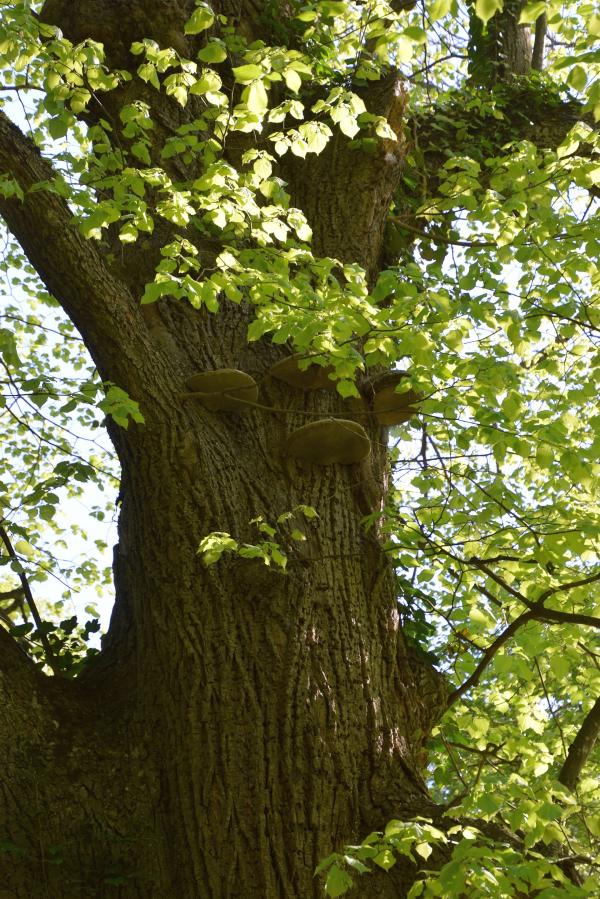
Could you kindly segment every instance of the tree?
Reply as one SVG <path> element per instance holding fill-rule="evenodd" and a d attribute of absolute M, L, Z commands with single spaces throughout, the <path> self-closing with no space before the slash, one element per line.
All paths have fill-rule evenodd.
<path fill-rule="evenodd" d="M 1 338 L 7 452 L 1 498 L 4 587 L 0 636 L 2 789 L 0 793 L 0 884 L 8 897 L 268 897 L 338 896 L 355 887 L 361 897 L 419 895 L 593 895 L 599 794 L 589 774 L 598 730 L 598 514 L 593 487 L 598 470 L 598 246 L 598 17 L 586 4 L 500 2 L 252 2 L 5 0 L 1 7 L 3 95 L 23 100 L 0 114 L 1 213 L 9 233 L 4 269 L 31 308 L 23 314 L 8 298 Z M 68 445 L 69 420 L 96 427 L 103 417 L 120 465 L 119 538 L 114 554 L 115 609 L 100 652 L 82 648 L 93 627 L 35 600 L 48 573 L 60 573 L 60 551 L 42 555 L 50 539 L 64 539 L 56 509 L 111 463 Z M 92 563 L 74 573 L 81 583 L 102 578 Z"/>

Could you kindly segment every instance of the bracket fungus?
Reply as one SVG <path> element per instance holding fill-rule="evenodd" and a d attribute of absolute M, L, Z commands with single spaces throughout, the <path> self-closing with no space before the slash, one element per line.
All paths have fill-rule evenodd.
<path fill-rule="evenodd" d="M 402 392 L 397 392 L 396 388 L 408 374 L 408 372 L 399 370 L 387 374 L 374 383 L 373 388 L 375 395 L 373 403 L 373 410 L 380 424 L 390 426 L 400 424 L 409 420 L 416 414 L 418 403 L 422 400 L 422 396 L 412 389 L 408 388 Z"/>
<path fill-rule="evenodd" d="M 189 392 L 197 394 L 196 398 L 210 411 L 239 411 L 248 408 L 247 403 L 256 403 L 258 398 L 258 386 L 253 378 L 245 372 L 233 369 L 219 369 L 197 373 L 186 381 Z"/>
<path fill-rule="evenodd" d="M 270 370 L 271 376 L 286 383 L 290 386 L 304 390 L 313 390 L 322 389 L 336 391 L 336 382 L 328 376 L 334 372 L 333 366 L 324 367 L 313 363 L 304 368 L 299 368 L 299 361 L 308 358 L 298 353 L 283 359 L 273 365 Z"/>
<path fill-rule="evenodd" d="M 307 424 L 294 431 L 288 438 L 286 445 L 286 454 L 302 461 L 319 465 L 328 465 L 336 463 L 349 465 L 359 462 L 369 455 L 371 447 L 369 438 L 361 425 L 351 420 L 339 419 L 324 419 Z"/>

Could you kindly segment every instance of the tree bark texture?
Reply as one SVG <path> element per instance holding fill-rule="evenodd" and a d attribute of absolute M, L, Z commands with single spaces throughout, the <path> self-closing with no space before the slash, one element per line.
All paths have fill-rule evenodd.
<path fill-rule="evenodd" d="M 122 465 L 122 503 L 114 565 L 116 604 L 102 654 L 89 674 L 73 684 L 40 675 L 0 628 L 0 752 L 4 760 L 0 799 L 0 893 L 6 899 L 78 899 L 111 896 L 157 899 L 295 899 L 322 895 L 313 868 L 324 855 L 395 818 L 436 813 L 422 780 L 425 740 L 446 704 L 441 676 L 408 649 L 399 626 L 393 571 L 374 531 L 366 532 L 361 519 L 381 505 L 387 476 L 387 432 L 333 392 L 296 390 L 270 378 L 269 369 L 285 352 L 267 341 L 246 342 L 249 309 L 229 303 L 217 316 L 171 300 L 140 308 L 139 297 L 158 260 L 162 239 L 122 248 L 111 234 L 100 244 L 82 240 L 64 203 L 52 193 L 38 190 L 21 201 L 1 199 L 0 212 L 48 287 L 78 327 L 104 379 L 116 382 L 139 402 L 147 423 L 110 431 Z M 402 170 L 404 95 L 392 76 L 364 94 L 368 110 L 386 116 L 400 140 L 382 141 L 376 154 L 360 156 L 337 136 L 321 156 L 284 169 L 295 204 L 305 211 L 315 234 L 315 252 L 362 264 L 373 279 L 380 263 L 386 213 Z M 105 44 L 110 64 L 135 69 L 130 42 L 148 36 L 193 58 L 195 38 L 184 36 L 182 26 L 194 6 L 189 0 L 47 0 L 42 15 L 75 42 L 90 37 Z M 240 541 L 253 541 L 249 521 L 262 513 L 271 520 L 303 503 L 314 506 L 320 517 L 303 525 L 308 540 L 290 545 L 287 573 L 272 571 L 259 562 L 230 555 L 206 569 L 196 551 L 201 538 L 212 531 L 227 531 Z M 370 458 L 357 465 L 304 466 L 285 455 L 286 438 L 295 427 L 332 414 L 359 418 L 373 443 Z M 280 411 L 211 412 L 183 395 L 190 374 L 222 367 L 243 369 L 260 384 L 260 402 Z M 10 171 L 25 190 L 53 173 L 34 147 L 5 117 L 0 117 L 0 170 Z M 104 114 L 114 115 L 135 89 L 152 106 L 157 147 L 169 129 L 195 117 L 194 98 L 184 110 L 137 80 L 106 96 Z M 363 899 L 405 895 L 415 870 L 399 863 L 391 874 L 376 873 L 360 880 Z M 243 33 L 257 35 L 262 4 L 247 0 L 233 9 Z"/>
<path fill-rule="evenodd" d="M 110 263 L 111 235 L 102 245 L 82 240 L 65 204 L 52 193 L 37 191 L 22 202 L 2 200 L 0 212 L 47 285 L 80 330 L 104 379 L 121 384 L 141 405 L 147 424 L 111 432 L 122 466 L 122 504 L 114 566 L 116 603 L 106 645 L 94 669 L 77 684 L 41 677 L 2 633 L 0 746 L 5 762 L 0 798 L 0 887 L 13 897 L 205 897 L 209 899 L 271 899 L 318 896 L 323 888 L 312 872 L 323 855 L 396 817 L 427 813 L 432 807 L 422 780 L 424 741 L 445 704 L 442 678 L 408 650 L 399 627 L 392 569 L 374 533 L 366 533 L 361 519 L 380 505 L 386 478 L 386 431 L 369 420 L 372 455 L 358 465 L 304 466 L 286 457 L 285 442 L 293 428 L 334 413 L 352 417 L 356 409 L 328 391 L 305 393 L 270 379 L 269 368 L 284 352 L 268 342 L 246 343 L 249 309 L 231 305 L 215 316 L 169 300 L 142 310 L 138 302 L 144 282 L 151 277 L 161 242 L 127 248 L 123 261 Z M 296 204 L 305 210 L 315 231 L 315 251 L 362 263 L 373 277 L 377 270 L 386 212 L 402 166 L 403 143 L 383 141 L 378 154 L 359 158 L 337 140 L 321 158 L 287 173 Z M 42 15 L 75 41 L 90 36 L 105 43 L 111 64 L 135 66 L 127 51 L 132 41 L 149 35 L 164 44 L 188 41 L 181 29 L 193 6 L 186 2 L 127 3 L 127 16 L 114 0 L 75 4 L 48 0 Z M 260 513 L 272 519 L 302 503 L 314 506 L 320 517 L 305 524 L 306 543 L 294 545 L 286 574 L 270 571 L 261 562 L 230 556 L 206 570 L 196 549 L 202 536 L 225 530 L 240 540 L 252 540 L 249 521 Z M 221 367 L 242 368 L 260 383 L 261 402 L 283 411 L 210 412 L 182 395 L 189 374 Z M 11 172 L 24 190 L 53 174 L 31 143 L 4 117 L 0 122 L 0 167 Z M 386 116 L 400 137 L 404 98 L 392 77 L 365 99 L 371 110 Z M 401 895 L 415 872 L 399 866 L 394 878 L 374 874 L 361 895 Z M 150 98 L 158 132 L 195 115 L 155 93 Z M 131 100 L 131 84 L 107 97 L 106 105 Z M 254 11 L 248 6 L 245 26 L 252 29 Z"/>
<path fill-rule="evenodd" d="M 501 10 L 484 27 L 476 15 L 473 2 L 471 13 L 470 44 L 470 68 L 473 79 L 486 86 L 502 81 L 506 82 L 516 77 L 528 74 L 532 66 L 532 46 L 529 26 L 519 24 L 520 14 L 525 5 L 524 0 L 506 0 Z M 536 55 L 536 68 L 541 68 L 543 51 L 538 45 Z"/>

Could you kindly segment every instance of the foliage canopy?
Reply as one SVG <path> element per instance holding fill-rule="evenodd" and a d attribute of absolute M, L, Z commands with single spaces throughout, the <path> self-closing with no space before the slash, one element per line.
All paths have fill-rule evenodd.
<path fill-rule="evenodd" d="M 566 772 L 570 745 L 599 717 L 600 525 L 596 485 L 600 470 L 600 262 L 600 14 L 590 2 L 507 4 L 524 25 L 547 22 L 545 70 L 514 74 L 491 51 L 495 22 L 506 13 L 501 0 L 393 2 L 297 2 L 264 4 L 265 40 L 248 39 L 233 20 L 198 1 L 184 30 L 201 43 L 193 59 L 175 42 L 143 38 L 131 43 L 134 64 L 105 58 L 103 45 L 90 37 L 74 44 L 39 15 L 42 3 L 0 1 L 0 98 L 54 167 L 52 180 L 32 186 L 66 199 L 87 241 L 119 240 L 125 266 L 128 246 L 165 234 L 160 263 L 144 285 L 142 305 L 171 297 L 217 316 L 228 303 L 252 308 L 247 341 L 273 340 L 332 368 L 339 394 L 351 401 L 368 370 L 407 368 L 405 383 L 423 397 L 414 419 L 391 432 L 391 485 L 384 508 L 365 518 L 365 529 L 380 527 L 396 568 L 400 615 L 415 652 L 433 658 L 450 683 L 450 707 L 433 735 L 428 767 L 431 790 L 463 825 L 448 837 L 427 822 L 389 822 L 385 831 L 322 862 L 326 894 L 341 896 L 370 864 L 390 868 L 397 852 L 415 853 L 425 866 L 435 844 L 451 839 L 455 854 L 440 874 L 424 874 L 410 895 L 509 896 L 535 889 L 538 896 L 594 895 L 600 832 L 600 794 L 590 748 L 573 781 Z M 112 514 L 99 491 L 119 481 L 115 458 L 97 435 L 106 416 L 119 428 L 144 427 L 144 407 L 119 384 L 102 382 L 77 333 L 8 232 L 1 266 L 4 279 L 0 334 L 3 447 L 0 469 L 2 622 L 28 653 L 63 676 L 77 676 L 96 651 L 85 646 L 98 627 L 95 597 L 83 603 L 88 620 L 72 614 L 72 591 L 87 597 L 110 584 L 109 572 L 91 557 L 73 560 L 70 542 L 88 529 L 62 514 L 84 498 L 100 523 Z M 308 219 L 292 202 L 286 179 L 296 166 L 342 141 L 359 159 L 387 141 L 390 154 L 406 153 L 402 178 L 388 213 L 382 266 L 373 272 L 362 258 L 338 260 L 314 252 Z M 197 535 L 207 565 L 236 551 L 284 570 L 288 555 L 280 534 L 288 519 L 257 508 L 255 544 L 223 532 Z M 368 109 L 363 96 L 399 71 L 404 82 L 402 131 Z M 490 848 L 473 822 L 501 822 L 520 837 L 520 845 Z M 160 120 L 156 93 L 198 112 L 182 126 Z M 554 860 L 571 855 L 582 859 L 580 884 L 571 884 Z M 0 182 L 5 202 L 24 196 L 19 180 L 7 169 Z M 315 511 L 305 505 L 292 537 L 299 542 Z M 37 598 L 42 621 L 22 596 L 23 578 Z"/>

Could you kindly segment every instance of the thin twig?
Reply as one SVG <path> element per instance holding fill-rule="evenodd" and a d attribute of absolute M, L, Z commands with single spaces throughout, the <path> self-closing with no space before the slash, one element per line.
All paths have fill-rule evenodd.
<path fill-rule="evenodd" d="M 549 713 L 556 726 L 559 733 L 564 753 L 566 758 L 567 752 L 567 748 L 561 724 L 554 710 L 546 687 L 545 680 L 542 673 L 537 657 L 534 656 L 534 661 L 536 668 L 544 694 Z"/>

